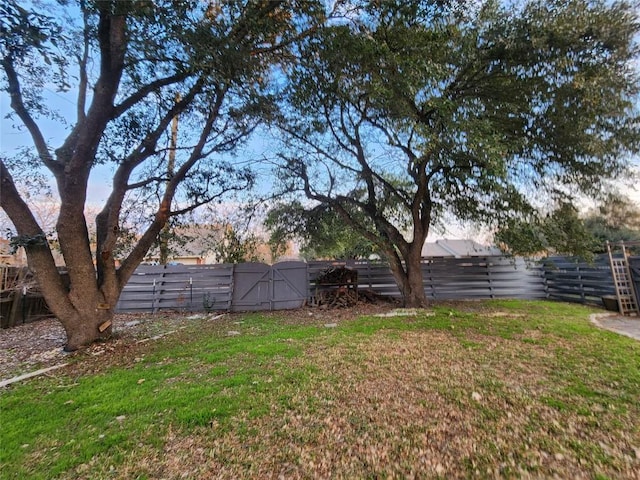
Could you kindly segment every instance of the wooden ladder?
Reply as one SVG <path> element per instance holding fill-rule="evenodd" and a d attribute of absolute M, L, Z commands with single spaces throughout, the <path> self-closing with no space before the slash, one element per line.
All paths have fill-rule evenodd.
<path fill-rule="evenodd" d="M 628 261 L 628 255 L 624 244 L 620 244 L 622 251 L 622 257 L 614 258 L 612 251 L 611 246 L 607 241 L 607 247 L 612 274 L 618 302 L 618 307 L 621 314 L 625 315 L 638 313 L 638 302 Z"/>

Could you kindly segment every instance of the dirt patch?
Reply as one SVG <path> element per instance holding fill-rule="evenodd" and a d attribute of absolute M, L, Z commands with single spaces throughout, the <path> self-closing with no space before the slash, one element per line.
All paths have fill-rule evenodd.
<path fill-rule="evenodd" d="M 114 317 L 114 337 L 107 341 L 97 343 L 82 351 L 71 353 L 63 352 L 66 338 L 62 325 L 54 318 L 48 318 L 7 329 L 0 330 L 0 379 L 5 380 L 34 370 L 88 357 L 97 357 L 107 352 L 125 348 L 130 345 L 172 332 L 184 325 L 190 315 L 174 313 L 157 315 L 141 314 L 119 314 Z"/>

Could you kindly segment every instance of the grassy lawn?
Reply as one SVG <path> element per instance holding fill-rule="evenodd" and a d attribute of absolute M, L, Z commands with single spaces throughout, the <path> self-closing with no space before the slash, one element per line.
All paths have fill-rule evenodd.
<path fill-rule="evenodd" d="M 92 358 L 0 391 L 0 479 L 265 478 L 484 478 L 489 477 L 640 478 L 640 342 L 595 328 L 589 322 L 590 308 L 560 303 L 511 301 L 489 301 L 437 305 L 417 316 L 367 317 L 346 321 L 336 310 L 333 329 L 308 314 L 249 314 L 222 321 L 190 320 L 187 327 L 157 341 L 128 346 L 107 356 Z"/>

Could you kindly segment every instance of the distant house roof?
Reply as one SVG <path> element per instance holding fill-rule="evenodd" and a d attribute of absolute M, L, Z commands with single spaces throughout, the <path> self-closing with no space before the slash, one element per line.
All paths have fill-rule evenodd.
<path fill-rule="evenodd" d="M 504 254 L 501 250 L 493 246 L 486 246 L 469 239 L 465 240 L 439 239 L 434 242 L 425 242 L 422 249 L 422 257 L 453 257 L 457 258 L 466 257 L 491 256 L 498 256 Z"/>
<path fill-rule="evenodd" d="M 170 253 L 169 257 L 176 260 L 183 259 L 204 259 L 212 255 L 215 241 L 222 237 L 222 228 L 215 226 L 188 225 L 173 228 L 173 230 L 179 240 L 170 243 Z M 159 256 L 159 246 L 154 246 L 148 251 L 146 259 L 157 259 Z"/>

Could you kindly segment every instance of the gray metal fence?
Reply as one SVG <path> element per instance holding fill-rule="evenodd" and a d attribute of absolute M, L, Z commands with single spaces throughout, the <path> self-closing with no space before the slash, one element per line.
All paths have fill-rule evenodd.
<path fill-rule="evenodd" d="M 397 297 L 401 294 L 387 264 L 373 261 L 317 261 L 313 262 L 283 262 L 272 266 L 254 263 L 231 265 L 171 266 L 140 266 L 123 291 L 116 308 L 117 312 L 131 312 L 156 311 L 163 309 L 194 311 L 246 311 L 291 309 L 303 306 L 315 292 L 315 280 L 319 273 L 331 266 L 342 265 L 358 270 L 358 288 L 371 290 L 378 294 Z M 545 298 L 546 294 L 540 266 L 520 259 L 500 257 L 474 257 L 470 258 L 439 258 L 425 260 L 422 265 L 425 293 L 430 300 L 443 300 L 474 298 Z"/>
<path fill-rule="evenodd" d="M 314 295 L 316 277 L 330 266 L 344 266 L 358 270 L 358 288 L 393 297 L 402 297 L 387 264 L 381 261 L 342 261 L 283 262 L 272 266 L 254 263 L 234 265 L 163 266 L 142 266 L 138 268 L 123 291 L 116 308 L 117 312 L 153 312 L 163 309 L 191 311 L 247 311 L 288 309 L 299 308 Z M 602 297 L 615 294 L 610 267 L 604 255 L 590 264 L 563 257 L 551 257 L 539 262 L 503 257 L 443 258 L 425 259 L 422 265 L 425 292 L 429 300 L 445 300 L 495 298 L 552 299 L 601 305 Z M 631 257 L 630 264 L 636 287 L 640 292 L 640 257 Z"/>
<path fill-rule="evenodd" d="M 544 285 L 541 278 L 541 271 L 538 265 L 520 258 L 492 257 L 474 257 L 470 258 L 439 258 L 430 260 L 423 264 L 423 274 L 427 296 L 433 300 L 452 299 L 497 298 L 515 298 L 532 299 L 545 298 Z"/>
<path fill-rule="evenodd" d="M 588 263 L 565 257 L 549 257 L 541 262 L 544 282 L 548 298 L 564 301 L 601 304 L 601 297 L 609 295 L 616 295 L 610 267 L 607 256 L 597 256 L 593 263 Z"/>
<path fill-rule="evenodd" d="M 387 264 L 379 261 L 315 261 L 309 262 L 285 262 L 271 266 L 262 264 L 171 266 L 140 266 L 124 288 L 115 310 L 119 312 L 156 312 L 163 309 L 189 311 L 242 311 L 292 309 L 300 307 L 312 298 L 315 292 L 315 278 L 326 268 L 335 265 L 344 265 L 358 270 L 358 288 L 371 290 L 378 294 L 400 298 L 400 292 Z M 538 262 L 502 257 L 434 258 L 424 260 L 422 265 L 425 293 L 428 299 L 435 300 L 497 298 L 550 299 L 602 305 L 602 297 L 610 296 L 615 303 L 615 294 L 610 267 L 605 255 L 590 264 L 563 257 L 552 257 Z M 636 291 L 640 294 L 640 256 L 629 257 L 629 263 Z"/>
<path fill-rule="evenodd" d="M 472 257 L 468 258 L 435 258 L 423 260 L 422 265 L 424 287 L 428 300 L 446 300 L 476 298 L 525 298 L 530 299 L 546 297 L 541 270 L 538 264 L 519 258 L 495 257 Z M 358 289 L 369 289 L 379 294 L 400 297 L 401 293 L 387 264 L 382 262 L 360 261 L 348 261 L 315 261 L 309 263 L 309 275 L 312 288 L 317 274 L 330 266 L 341 265 L 358 270 Z"/>
<path fill-rule="evenodd" d="M 230 310 L 232 305 L 232 294 L 234 270 L 234 265 L 226 264 L 221 265 L 171 266 L 139 266 L 123 290 L 116 308 L 116 312 L 155 312 L 161 309 L 166 309 L 192 311 L 209 311 Z"/>

